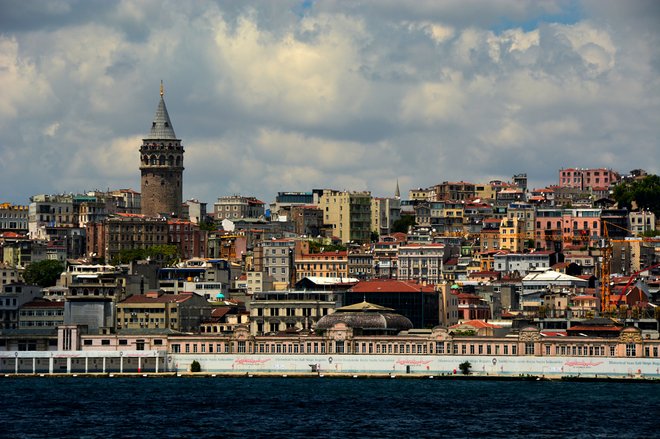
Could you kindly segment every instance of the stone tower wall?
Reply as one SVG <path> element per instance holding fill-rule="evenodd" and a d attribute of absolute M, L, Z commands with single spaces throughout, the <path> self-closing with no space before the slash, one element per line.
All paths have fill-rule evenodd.
<path fill-rule="evenodd" d="M 143 215 L 155 216 L 159 214 L 173 214 L 181 218 L 183 179 L 183 157 L 184 149 L 179 140 L 159 140 L 145 139 L 140 149 L 141 163 L 140 168 L 141 172 L 142 210 Z"/>

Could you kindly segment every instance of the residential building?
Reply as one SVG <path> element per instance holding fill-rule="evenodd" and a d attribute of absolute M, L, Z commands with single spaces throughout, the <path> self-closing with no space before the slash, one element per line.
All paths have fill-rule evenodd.
<path fill-rule="evenodd" d="M 516 273 L 523 276 L 529 272 L 541 269 L 546 269 L 558 262 L 557 254 L 551 251 L 537 251 L 529 253 L 512 253 L 501 251 L 494 255 L 494 271 L 505 274 Z"/>
<path fill-rule="evenodd" d="M 264 240 L 259 243 L 255 252 L 255 271 L 263 272 L 263 275 L 271 277 L 276 289 L 285 289 L 293 287 L 295 281 L 300 279 L 295 274 L 296 264 L 295 266 L 296 253 L 302 254 L 303 244 L 301 241 L 293 239 L 273 239 L 271 240 Z"/>
<path fill-rule="evenodd" d="M 296 257 L 295 262 L 295 267 L 296 281 L 299 281 L 305 277 L 318 277 L 341 278 L 349 278 L 348 265 L 348 251 L 329 251 L 331 252 L 311 253 L 306 253 Z M 357 277 L 353 275 L 349 277 Z"/>
<path fill-rule="evenodd" d="M 348 253 L 347 263 L 348 269 L 348 276 L 362 280 L 369 279 L 374 277 L 374 253 L 370 250 L 360 249 L 358 250 L 350 250 Z"/>
<path fill-rule="evenodd" d="M 39 298 L 36 298 L 31 301 L 21 306 L 18 316 L 18 327 L 21 329 L 28 329 L 55 328 L 64 324 L 64 301 L 51 301 Z"/>
<path fill-rule="evenodd" d="M 488 218 L 483 220 L 483 226 L 479 234 L 480 245 L 479 252 L 488 252 L 495 251 L 500 249 L 500 226 L 502 220 L 494 218 Z M 488 270 L 485 267 L 484 270 Z"/>
<path fill-rule="evenodd" d="M 457 293 L 459 320 L 467 321 L 476 319 L 483 320 L 487 320 L 491 318 L 491 312 L 489 304 L 479 296 L 475 294 L 464 292 Z"/>
<path fill-rule="evenodd" d="M 526 221 L 523 219 L 519 219 L 516 215 L 515 217 L 502 219 L 499 230 L 499 248 L 502 250 L 506 250 L 514 252 L 522 252 L 526 246 L 524 228 Z"/>
<path fill-rule="evenodd" d="M 198 225 L 206 222 L 208 217 L 207 210 L 207 203 L 198 201 L 197 199 L 189 199 L 184 204 L 184 208 L 186 211 L 183 217 L 188 219 L 194 224 Z"/>
<path fill-rule="evenodd" d="M 319 194 L 315 192 L 278 192 L 274 203 L 270 204 L 271 217 L 273 221 L 292 220 L 293 218 L 293 208 L 298 207 L 317 205 Z"/>
<path fill-rule="evenodd" d="M 234 220 L 247 218 L 254 219 L 264 218 L 265 214 L 265 203 L 253 197 L 249 197 L 237 195 L 219 197 L 214 204 L 214 217 L 217 224 L 225 219 Z"/>
<path fill-rule="evenodd" d="M 562 221 L 562 209 L 537 209 L 535 221 L 535 248 L 541 250 L 561 251 L 562 247 L 563 236 Z"/>
<path fill-rule="evenodd" d="M 127 298 L 117 304 L 117 329 L 155 328 L 186 332 L 199 332 L 201 322 L 210 319 L 212 305 L 202 296 L 189 292 L 185 292 L 177 294 L 165 294 L 159 291 L 155 291 L 140 295 L 134 295 Z"/>
<path fill-rule="evenodd" d="M 355 192 L 328 190 L 324 190 L 319 201 L 319 206 L 322 210 L 324 215 L 324 223 L 332 226 L 332 233 L 345 243 L 353 242 L 356 243 L 369 243 L 371 239 L 371 193 L 367 191 L 363 192 Z"/>
<path fill-rule="evenodd" d="M 398 250 L 398 264 L 397 279 L 403 281 L 409 281 L 414 280 L 423 283 L 437 284 L 443 280 L 443 264 L 445 257 L 445 246 L 441 244 L 430 244 L 410 245 L 400 246 Z"/>
<path fill-rule="evenodd" d="M 178 251 L 178 256 L 182 259 L 187 259 L 204 257 L 207 255 L 206 248 L 207 232 L 200 229 L 199 225 L 193 222 L 180 219 L 170 219 L 167 223 L 169 231 L 168 243 L 177 247 Z"/>
<path fill-rule="evenodd" d="M 656 217 L 654 213 L 648 210 L 642 210 L 635 212 L 630 212 L 629 216 L 630 229 L 635 237 L 651 231 L 656 230 Z"/>
<path fill-rule="evenodd" d="M 602 236 L 601 223 L 600 219 L 601 209 L 593 209 L 585 208 L 583 209 L 564 209 L 562 212 L 562 234 L 564 245 L 574 245 L 586 247 L 591 239 Z"/>
<path fill-rule="evenodd" d="M 311 331 L 316 323 L 320 318 L 333 312 L 337 306 L 341 304 L 339 293 L 331 291 L 282 291 L 278 292 L 266 292 L 256 293 L 252 296 L 248 306 L 250 314 L 250 335 L 273 334 L 290 330 L 302 330 Z"/>
<path fill-rule="evenodd" d="M 290 219 L 294 225 L 294 234 L 310 237 L 317 237 L 323 235 L 323 211 L 318 206 L 306 205 L 301 206 L 292 206 L 290 209 Z"/>
<path fill-rule="evenodd" d="M 19 270 L 15 265 L 10 265 L 0 261 L 0 283 L 3 285 L 9 284 L 18 283 L 21 278 L 23 270 Z"/>
<path fill-rule="evenodd" d="M 13 205 L 10 203 L 0 203 L 0 233 L 5 232 L 12 232 L 24 234 L 28 232 L 29 228 L 28 224 L 29 220 L 29 206 Z"/>
<path fill-rule="evenodd" d="M 3 285 L 0 291 L 0 330 L 9 329 L 18 329 L 19 325 L 19 311 L 22 306 L 36 298 L 41 297 L 41 288 L 35 285 L 29 285 L 21 283 L 12 283 Z"/>
<path fill-rule="evenodd" d="M 602 168 L 563 168 L 559 170 L 559 175 L 558 182 L 560 187 L 568 187 L 581 189 L 585 189 L 597 186 L 609 186 L 616 182 L 620 179 L 620 175 L 610 169 Z"/>
<path fill-rule="evenodd" d="M 384 235 L 388 235 L 391 231 L 392 226 L 394 222 L 400 219 L 400 215 L 401 207 L 399 198 L 393 197 L 395 198 L 373 198 L 371 204 L 371 230 L 380 236 Z"/>
<path fill-rule="evenodd" d="M 448 182 L 446 181 L 435 186 L 436 196 L 435 200 L 440 201 L 465 201 L 474 199 L 476 194 L 475 185 L 471 183 L 461 181 L 459 182 Z"/>

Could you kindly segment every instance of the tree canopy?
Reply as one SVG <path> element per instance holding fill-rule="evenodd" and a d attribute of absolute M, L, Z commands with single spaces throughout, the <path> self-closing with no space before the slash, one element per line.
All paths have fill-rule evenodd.
<path fill-rule="evenodd" d="M 178 248 L 174 245 L 159 245 L 146 248 L 126 249 L 119 252 L 112 260 L 112 264 L 126 264 L 132 262 L 149 258 L 161 261 L 166 265 L 170 265 L 176 261 L 178 257 Z"/>
<path fill-rule="evenodd" d="M 64 271 L 64 264 L 57 260 L 45 260 L 41 261 L 35 262 L 28 265 L 23 273 L 23 279 L 26 284 L 37 285 L 43 288 L 47 287 L 54 286 L 61 273 Z"/>
<path fill-rule="evenodd" d="M 632 209 L 632 204 L 634 201 L 638 209 L 647 209 L 653 212 L 656 216 L 660 216 L 660 176 L 656 175 L 648 175 L 641 179 L 622 183 L 616 186 L 614 192 L 614 198 L 622 209 L 624 207 L 630 210 Z"/>
<path fill-rule="evenodd" d="M 411 215 L 402 215 L 400 219 L 395 221 L 392 226 L 391 232 L 394 233 L 399 232 L 403 233 L 407 233 L 409 227 L 415 225 L 415 217 Z"/>

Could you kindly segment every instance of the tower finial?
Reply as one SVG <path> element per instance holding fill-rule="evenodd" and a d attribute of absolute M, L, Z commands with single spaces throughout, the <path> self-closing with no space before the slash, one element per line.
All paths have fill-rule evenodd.
<path fill-rule="evenodd" d="M 164 91 L 163 80 L 161 80 L 160 83 L 160 96 L 163 97 L 164 95 Z"/>

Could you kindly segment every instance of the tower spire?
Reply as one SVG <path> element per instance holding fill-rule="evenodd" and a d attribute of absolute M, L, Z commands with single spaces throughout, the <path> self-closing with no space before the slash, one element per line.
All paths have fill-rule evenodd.
<path fill-rule="evenodd" d="M 164 95 L 164 91 L 163 80 L 161 80 L 160 83 L 160 96 L 163 97 Z"/>
<path fill-rule="evenodd" d="M 400 191 L 398 179 L 397 177 L 396 184 L 395 197 L 396 199 L 400 199 Z"/>

